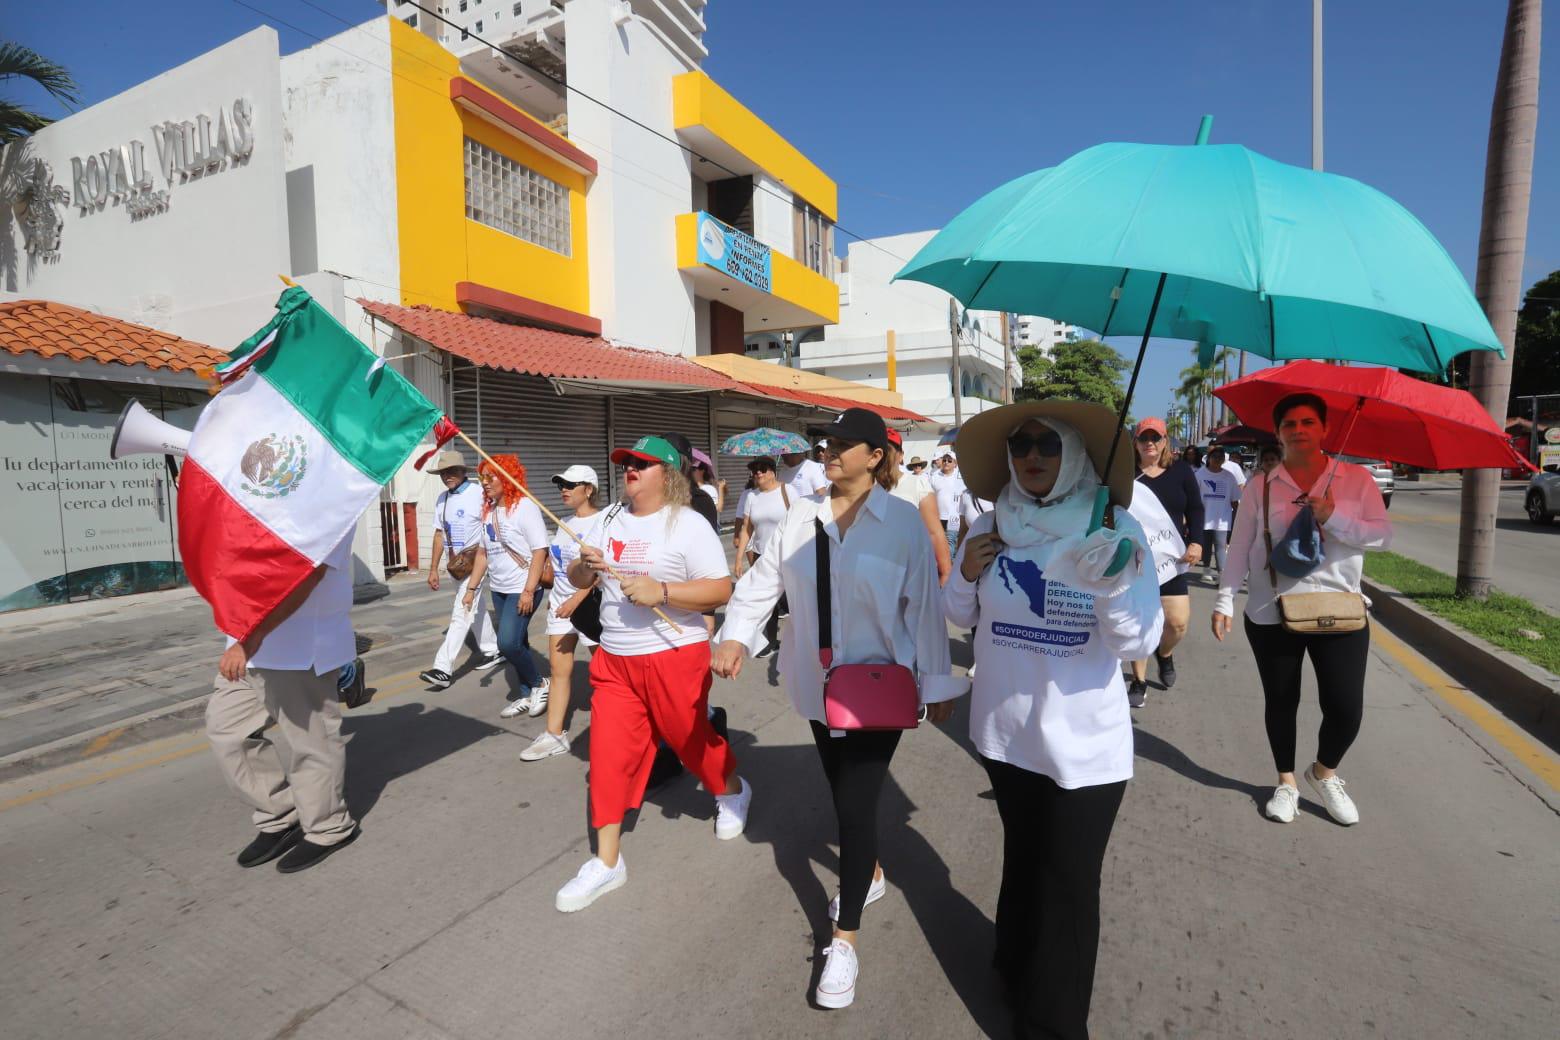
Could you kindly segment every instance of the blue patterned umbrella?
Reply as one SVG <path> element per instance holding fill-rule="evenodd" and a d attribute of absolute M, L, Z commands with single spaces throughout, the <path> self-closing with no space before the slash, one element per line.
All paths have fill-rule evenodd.
<path fill-rule="evenodd" d="M 792 453 L 808 453 L 811 449 L 811 443 L 802 435 L 772 428 L 762 427 L 727 438 L 720 446 L 720 454 L 746 457 L 775 456 Z"/>

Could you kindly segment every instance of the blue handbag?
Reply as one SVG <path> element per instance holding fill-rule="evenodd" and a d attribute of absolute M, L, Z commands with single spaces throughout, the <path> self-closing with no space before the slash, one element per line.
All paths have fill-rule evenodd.
<path fill-rule="evenodd" d="M 1269 514 L 1269 479 L 1263 478 L 1263 510 L 1264 534 L 1268 541 L 1270 568 L 1290 578 L 1305 578 L 1322 564 L 1324 555 L 1320 530 L 1310 505 L 1303 506 L 1295 516 L 1280 539 L 1275 544 L 1267 529 L 1267 518 Z"/>

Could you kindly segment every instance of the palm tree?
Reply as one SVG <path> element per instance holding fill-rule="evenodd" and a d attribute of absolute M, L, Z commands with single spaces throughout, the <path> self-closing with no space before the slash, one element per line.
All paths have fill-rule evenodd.
<path fill-rule="evenodd" d="M 1489 131 L 1475 292 L 1506 352 L 1505 359 L 1484 351 L 1472 355 L 1467 386 L 1501 426 L 1506 418 L 1529 208 L 1537 119 L 1542 0 L 1509 0 Z M 1462 490 L 1457 583 L 1457 594 L 1485 600 L 1491 591 L 1500 472 L 1492 469 L 1466 470 Z"/>
<path fill-rule="evenodd" d="M 31 80 L 62 104 L 71 105 L 79 103 L 78 87 L 66 69 L 24 46 L 11 42 L 0 42 L 0 83 L 17 78 Z M 52 118 L 32 111 L 8 100 L 0 99 L 0 145 L 29 135 L 53 122 Z"/>

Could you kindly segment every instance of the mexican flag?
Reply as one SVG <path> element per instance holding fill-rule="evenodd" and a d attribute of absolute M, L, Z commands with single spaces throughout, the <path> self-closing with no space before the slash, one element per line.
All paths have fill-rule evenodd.
<path fill-rule="evenodd" d="M 193 432 L 179 486 L 179 544 L 191 585 L 211 604 L 219 630 L 244 639 L 353 530 L 359 517 L 436 423 L 445 440 L 455 432 L 441 412 L 298 287 L 290 287 L 278 299 L 276 316 L 215 368 L 224 389 L 207 405 Z"/>

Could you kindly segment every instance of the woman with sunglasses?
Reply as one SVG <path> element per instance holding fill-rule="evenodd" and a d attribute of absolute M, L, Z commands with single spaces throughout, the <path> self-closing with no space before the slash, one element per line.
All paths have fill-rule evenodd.
<path fill-rule="evenodd" d="M 622 819 L 641 805 L 660 739 L 716 798 L 715 832 L 718 839 L 733 839 L 744 831 L 752 790 L 737 774 L 737 761 L 729 744 L 709 722 L 710 642 L 701 615 L 726 603 L 733 586 L 719 534 L 688 507 L 694 491 L 683 471 L 682 455 L 664 437 L 648 436 L 612 453 L 612 464 L 624 466 L 624 502 L 603 512 L 583 537 L 587 544 L 569 569 L 569 580 L 580 590 L 601 582 L 601 640 L 588 669 L 593 688 L 590 751 L 589 798 L 591 825 L 596 831 L 597 852 L 557 894 L 555 904 L 561 912 L 579 911 L 626 882 L 626 865 L 620 851 Z"/>
<path fill-rule="evenodd" d="M 716 674 L 732 679 L 740 674 L 745 651 L 757 651 L 763 644 L 762 627 L 784 591 L 791 609 L 780 653 L 780 672 L 795 710 L 809 722 L 833 799 L 838 823 L 840 888 L 828 911 L 836 923 L 814 997 L 821 1008 L 843 1008 L 853 1002 L 858 971 L 857 938 L 863 906 L 883 897 L 887 887 L 878 858 L 877 804 L 902 730 L 831 731 L 825 724 L 824 672 L 820 657 L 818 538 L 825 538 L 829 572 L 831 649 L 836 663 L 899 663 L 914 672 L 928 719 L 940 723 L 952 712 L 947 700 L 963 692 L 965 681 L 950 676 L 949 642 L 930 545 L 915 508 L 886 490 L 895 470 L 883 419 L 865 408 L 848 408 L 827 427 L 808 430 L 810 435 L 827 437 L 827 490 L 798 499 L 768 543 L 762 556 L 739 583 L 728 608 L 713 664 Z"/>
<path fill-rule="evenodd" d="M 1300 799 L 1294 771 L 1303 661 L 1309 655 L 1315 675 L 1322 717 L 1315 761 L 1303 772 L 1309 786 L 1335 821 L 1346 826 L 1359 822 L 1358 809 L 1336 770 L 1358 735 L 1363 715 L 1364 683 L 1370 643 L 1369 625 L 1350 633 L 1295 633 L 1284 626 L 1278 598 L 1291 593 L 1338 592 L 1360 594 L 1365 550 L 1386 549 L 1393 532 L 1379 488 L 1366 468 L 1327 457 L 1322 447 L 1327 431 L 1327 405 L 1320 396 L 1298 392 L 1281 399 L 1271 413 L 1283 450 L 1283 463 L 1250 479 L 1245 495 L 1248 504 L 1238 512 L 1211 622 L 1213 634 L 1222 642 L 1231 631 L 1234 596 L 1250 574 L 1243 626 L 1255 658 L 1265 700 L 1264 723 L 1279 781 L 1263 812 L 1274 821 L 1288 824 L 1296 818 Z M 1271 548 L 1262 535 L 1264 525 L 1278 544 L 1299 512 L 1308 505 L 1321 535 L 1321 563 L 1302 578 L 1279 573 L 1271 564 Z"/>
<path fill-rule="evenodd" d="M 1204 552 L 1201 544 L 1205 519 L 1204 506 L 1195 471 L 1182 459 L 1177 459 L 1171 451 L 1164 421 L 1157 417 L 1146 417 L 1136 424 L 1134 441 L 1137 467 L 1136 484 L 1145 488 L 1157 498 L 1184 541 L 1186 550 L 1180 561 L 1190 567 L 1196 565 Z M 1164 620 L 1163 635 L 1154 655 L 1159 681 L 1168 692 L 1178 678 L 1172 652 L 1186 634 L 1190 617 L 1190 594 L 1185 574 L 1181 573 L 1161 583 L 1159 591 Z M 1147 700 L 1147 658 L 1131 661 L 1132 678 L 1127 691 L 1129 707 L 1141 708 Z"/>
<path fill-rule="evenodd" d="M 468 612 L 474 607 L 476 591 L 485 577 L 488 581 L 496 626 L 499 654 L 515 668 L 524 692 L 500 711 L 502 718 L 512 718 L 527 711 L 536 716 L 547 706 L 549 681 L 541 676 L 528 643 L 528 627 L 537 604 L 541 569 L 548 553 L 545 524 L 539 507 L 504 477 L 504 472 L 526 487 L 526 472 L 516 455 L 499 454 L 479 465 L 479 479 L 485 494 L 482 516 L 482 535 L 464 602 Z"/>
<path fill-rule="evenodd" d="M 588 648 L 595 649 L 596 643 L 575 630 L 569 618 L 590 590 L 577 590 L 569 580 L 567 571 L 580 554 L 578 544 L 568 531 L 582 537 L 590 529 L 599 510 L 596 472 L 592 467 L 576 464 L 553 476 L 552 481 L 559 490 L 565 507 L 573 512 L 554 534 L 549 547 L 553 559 L 554 583 L 548 598 L 547 627 L 551 673 L 550 699 L 544 703 L 547 714 L 546 728 L 520 754 L 521 761 L 537 761 L 566 753 L 571 749 L 565 726 L 571 699 L 571 684 L 576 646 L 583 641 Z M 531 716 L 541 714 L 533 696 Z"/>
<path fill-rule="evenodd" d="M 1131 498 L 1130 450 L 1110 408 L 1084 402 L 1044 401 L 1005 406 L 975 416 L 958 433 L 958 452 L 967 485 L 995 506 L 976 519 L 943 595 L 948 618 L 958 628 L 978 623 L 970 723 L 970 737 L 989 774 L 1003 828 L 1003 870 L 996 915 L 995 963 L 1014 1010 L 1016 1036 L 1086 1037 L 1100 926 L 1100 877 L 1106 846 L 1133 767 L 1133 733 L 1118 661 L 1142 656 L 1159 643 L 1162 625 L 1156 576 L 1141 527 L 1122 504 Z M 1108 481 L 1114 527 L 1087 534 L 1101 481 L 1099 473 L 1114 440 L 1119 441 Z M 1133 543 L 1121 570 L 1114 566 L 1122 539 Z"/>

